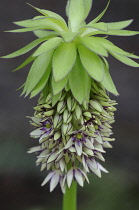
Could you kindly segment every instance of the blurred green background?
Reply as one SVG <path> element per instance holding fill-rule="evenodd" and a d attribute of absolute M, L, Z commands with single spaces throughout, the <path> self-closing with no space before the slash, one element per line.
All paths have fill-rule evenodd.
<path fill-rule="evenodd" d="M 60 189 L 58 188 L 50 195 L 48 184 L 43 188 L 40 186 L 47 172 L 40 173 L 39 168 L 35 166 L 35 156 L 26 153 L 28 149 L 36 144 L 34 139 L 30 139 L 29 134 L 31 130 L 28 120 L 25 116 L 34 114 L 32 108 L 37 102 L 37 98 L 29 100 L 19 96 L 21 91 L 15 91 L 24 81 L 28 71 L 29 66 L 16 73 L 10 73 L 14 69 L 26 58 L 26 55 L 15 59 L 4 60 L 0 60 L 1 77 L 0 78 L 0 114 L 1 118 L 0 123 L 0 210 L 61 210 L 62 196 Z M 116 116 L 116 122 L 113 127 L 114 136 L 117 140 L 113 144 L 113 149 L 107 150 L 105 166 L 110 173 L 103 175 L 101 180 L 94 175 L 90 175 L 90 185 L 86 184 L 84 188 L 78 187 L 78 210 L 139 210 L 139 140 L 138 136 L 139 126 L 139 69 L 134 69 L 123 64 L 110 57 L 109 59 L 112 75 L 120 95 L 116 100 L 119 102 L 118 109 Z M 32 33 L 12 34 L 1 32 L 15 28 L 12 22 L 20 20 L 27 19 L 34 17 L 37 13 L 22 0 L 1 0 L 0 5 L 0 23 L 1 27 L 0 32 L 0 55 L 4 55 L 14 51 L 27 44 L 35 38 Z M 131 30 L 139 30 L 139 1 L 135 0 L 116 0 L 111 2 L 109 8 L 102 21 L 110 22 L 115 21 L 119 21 L 127 19 L 136 19 L 130 27 Z M 28 0 L 28 2 L 38 7 L 51 10 L 60 14 L 65 18 L 65 8 L 66 0 Z M 107 37 L 113 42 L 125 50 L 139 55 L 139 35 L 132 37 Z M 107 0 L 94 0 L 94 6 L 88 19 L 95 18 L 105 7 Z"/>

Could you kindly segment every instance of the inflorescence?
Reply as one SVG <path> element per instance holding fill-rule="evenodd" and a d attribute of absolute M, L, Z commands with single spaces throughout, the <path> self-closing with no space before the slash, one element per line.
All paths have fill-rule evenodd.
<path fill-rule="evenodd" d="M 50 180 L 50 192 L 60 183 L 61 189 L 64 194 L 67 185 L 70 189 L 73 180 L 77 181 L 80 186 L 83 186 L 85 179 L 88 183 L 89 181 L 87 173 L 91 172 L 95 174 L 99 177 L 101 177 L 101 171 L 107 173 L 107 171 L 97 160 L 105 161 L 103 156 L 105 152 L 105 148 L 112 148 L 110 142 L 116 140 L 110 137 L 112 133 L 111 125 L 114 121 L 114 114 L 116 102 L 110 99 L 105 90 L 100 84 L 93 82 L 90 97 L 88 104 L 85 100 L 81 106 L 74 98 L 69 91 L 63 91 L 58 103 L 53 108 L 51 93 L 49 93 L 45 101 L 41 96 L 38 105 L 34 108 L 35 110 L 34 117 L 31 117 L 31 123 L 36 129 L 30 133 L 31 137 L 35 138 L 39 145 L 30 149 L 29 153 L 35 152 L 37 156 L 36 164 L 41 166 L 41 171 L 46 169 L 50 171 L 42 184 L 43 187 Z"/>

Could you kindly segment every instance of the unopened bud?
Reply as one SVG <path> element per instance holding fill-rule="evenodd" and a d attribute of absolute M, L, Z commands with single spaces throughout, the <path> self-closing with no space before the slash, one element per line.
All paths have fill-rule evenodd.
<path fill-rule="evenodd" d="M 102 106 L 96 101 L 95 100 L 91 100 L 89 101 L 90 107 L 95 109 L 99 112 L 102 112 L 103 110 Z"/>
<path fill-rule="evenodd" d="M 51 104 L 52 100 L 52 95 L 49 93 L 46 99 L 46 103 L 49 104 Z"/>
<path fill-rule="evenodd" d="M 57 111 L 60 115 L 66 108 L 66 105 L 64 101 L 62 101 L 58 103 L 57 107 Z"/>
<path fill-rule="evenodd" d="M 44 112 L 44 116 L 52 116 L 54 112 L 54 110 L 51 110 Z"/>
<path fill-rule="evenodd" d="M 75 111 L 75 115 L 78 120 L 81 118 L 82 112 L 82 111 L 79 105 L 76 105 Z"/>
<path fill-rule="evenodd" d="M 58 114 L 57 113 L 54 117 L 54 122 L 53 120 L 54 124 L 54 128 L 58 127 L 59 124 L 62 120 L 62 116 Z"/>

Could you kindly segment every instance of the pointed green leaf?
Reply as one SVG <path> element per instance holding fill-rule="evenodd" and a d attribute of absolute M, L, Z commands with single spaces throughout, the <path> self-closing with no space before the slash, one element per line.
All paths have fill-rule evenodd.
<path fill-rule="evenodd" d="M 116 22 L 106 23 L 108 27 L 108 29 L 122 29 L 130 25 L 133 21 L 133 19 L 129 20 Z"/>
<path fill-rule="evenodd" d="M 20 21 L 14 22 L 15 24 L 19 26 L 32 28 L 34 27 L 38 28 L 36 27 L 41 27 L 43 29 L 48 29 L 52 30 L 59 31 L 67 30 L 67 26 L 63 23 L 64 22 L 60 20 L 52 17 L 43 17 L 45 18 L 32 19 Z"/>
<path fill-rule="evenodd" d="M 57 32 L 53 31 L 39 30 L 35 30 L 37 31 L 33 31 L 33 32 L 35 35 L 36 36 L 40 38 L 43 37 L 51 36 L 54 37 L 59 35 Z"/>
<path fill-rule="evenodd" d="M 23 88 L 25 84 L 24 82 L 20 87 L 15 90 L 19 90 Z"/>
<path fill-rule="evenodd" d="M 108 40 L 104 39 L 105 38 L 95 37 L 96 41 L 100 42 L 102 46 L 108 50 L 108 52 L 112 52 L 116 53 L 129 57 L 138 59 L 139 57 L 139 56 L 137 56 L 131 53 L 125 51 L 118 47 Z"/>
<path fill-rule="evenodd" d="M 101 33 L 109 35 L 122 36 L 133 36 L 139 34 L 139 32 L 137 31 L 121 30 L 108 30 L 108 32 L 106 33 L 101 32 Z"/>
<path fill-rule="evenodd" d="M 48 25 L 47 20 L 49 23 L 49 19 L 45 18 L 47 17 L 42 17 L 38 18 L 40 17 L 36 18 L 35 17 L 32 19 L 30 19 L 19 21 L 14 22 L 14 24 L 15 24 L 22 27 L 32 27 L 30 28 L 35 27 L 46 27 L 47 23 Z"/>
<path fill-rule="evenodd" d="M 18 70 L 19 70 L 24 67 L 28 64 L 34 60 L 35 60 L 34 56 L 33 58 L 32 55 L 28 57 L 22 64 L 12 71 L 13 72 L 17 71 Z"/>
<path fill-rule="evenodd" d="M 137 31 L 120 30 L 109 30 L 106 32 L 104 31 L 91 28 L 89 28 L 85 30 L 82 34 L 82 36 L 90 36 L 100 34 L 108 35 L 123 36 L 133 36 L 139 34 L 139 32 Z"/>
<path fill-rule="evenodd" d="M 20 96 L 24 95 L 26 92 L 26 82 L 25 82 L 23 87 L 24 87 Z"/>
<path fill-rule="evenodd" d="M 52 63 L 53 69 L 53 75 L 56 82 L 57 82 L 63 79 L 71 70 L 75 62 L 76 58 L 76 47 L 75 43 L 62 43 L 56 50 L 54 54 Z"/>
<path fill-rule="evenodd" d="M 79 56 L 78 56 L 76 60 L 75 64 L 72 70 L 69 75 L 69 85 L 73 95 L 76 100 L 81 104 L 85 98 L 88 88 L 87 83 L 86 77 L 86 73 L 81 63 Z"/>
<path fill-rule="evenodd" d="M 49 16 L 54 17 L 61 20 L 65 22 L 65 21 L 61 16 L 54 12 L 48 10 L 42 9 L 38 9 L 40 8 L 35 7 L 32 5 L 28 3 L 27 4 L 42 14 L 46 16 Z"/>
<path fill-rule="evenodd" d="M 61 92 L 60 92 L 57 94 L 52 96 L 52 106 L 54 106 L 59 100 L 61 96 Z"/>
<path fill-rule="evenodd" d="M 85 10 L 84 8 L 85 14 L 85 18 L 84 16 L 85 20 L 89 14 L 90 11 L 92 7 L 92 1 L 94 0 L 84 0 L 84 6 Z"/>
<path fill-rule="evenodd" d="M 7 31 L 5 32 L 18 33 L 29 32 L 39 30 L 45 29 L 45 27 L 37 26 L 39 27 L 34 27 L 26 28 L 16 29 Z"/>
<path fill-rule="evenodd" d="M 51 51 L 45 54 L 43 54 L 37 57 L 32 66 L 29 72 L 26 82 L 24 89 L 26 90 L 26 95 L 27 95 L 31 92 L 41 79 L 47 69 L 48 66 L 51 60 L 53 53 L 53 51 Z"/>
<path fill-rule="evenodd" d="M 63 89 L 66 85 L 68 80 L 68 76 L 58 82 L 55 82 L 54 78 L 52 76 L 52 84 L 53 94 L 55 95 L 62 91 Z"/>
<path fill-rule="evenodd" d="M 107 61 L 106 60 L 105 58 L 104 60 L 105 64 L 104 65 L 104 77 L 102 82 L 101 83 L 107 91 L 111 92 L 112 93 L 117 96 L 118 95 L 119 95 L 114 84 L 110 74 L 109 71 L 109 66 Z"/>
<path fill-rule="evenodd" d="M 96 33 L 100 32 L 98 29 L 87 26 L 84 27 L 79 30 L 82 32 L 81 37 L 94 35 Z"/>
<path fill-rule="evenodd" d="M 69 0 L 68 0 L 66 6 L 66 14 L 67 18 L 69 14 L 69 2 L 70 4 Z"/>
<path fill-rule="evenodd" d="M 110 52 L 111 55 L 123 63 L 130 66 L 135 67 L 139 67 L 139 64 L 134 61 L 131 59 L 123 55 L 120 55 L 113 52 Z"/>
<path fill-rule="evenodd" d="M 78 29 L 81 23 L 84 19 L 84 0 L 70 0 L 69 5 L 69 13 L 68 18 L 69 16 L 69 22 L 71 31 L 74 32 L 78 31 Z"/>
<path fill-rule="evenodd" d="M 82 37 L 87 35 L 88 36 L 95 34 L 103 33 L 102 34 L 104 33 L 105 35 L 107 31 L 108 33 L 108 28 L 106 23 L 101 22 L 99 23 L 91 23 L 87 25 L 80 29 L 80 31 L 83 33 L 81 35 Z"/>
<path fill-rule="evenodd" d="M 78 47 L 81 60 L 82 64 L 90 76 L 94 79 L 99 82 L 102 81 L 104 72 L 102 62 L 100 58 L 93 52 L 88 49 L 84 46 L 83 45 L 79 45 Z"/>
<path fill-rule="evenodd" d="M 99 15 L 92 21 L 89 23 L 95 23 L 99 21 L 103 16 L 107 10 L 110 3 L 110 0 L 109 0 L 107 4 L 105 9 L 104 9 L 100 15 Z"/>
<path fill-rule="evenodd" d="M 102 22 L 98 22 L 100 23 L 90 23 L 86 26 L 89 27 L 91 27 L 96 29 L 104 31 L 108 31 L 108 27 L 106 23 Z"/>
<path fill-rule="evenodd" d="M 53 37 L 55 38 L 52 38 L 40 45 L 40 46 L 35 52 L 34 54 L 33 52 L 33 56 L 38 56 L 44 53 L 49 52 L 49 51 L 54 49 L 62 42 L 62 38 L 58 37 Z"/>
<path fill-rule="evenodd" d="M 11 58 L 19 56 L 24 54 L 28 52 L 34 48 L 35 47 L 42 42 L 47 40 L 47 38 L 43 38 L 45 37 L 41 38 L 35 40 L 29 44 L 22 48 L 8 55 L 1 57 L 4 58 Z"/>
<path fill-rule="evenodd" d="M 49 65 L 46 71 L 38 83 L 35 87 L 31 92 L 31 94 L 30 98 L 34 97 L 35 96 L 42 91 L 46 84 L 49 78 L 49 77 L 51 70 L 51 65 Z"/>
<path fill-rule="evenodd" d="M 40 30 L 35 30 L 37 31 L 33 31 L 33 32 L 36 36 L 40 38 L 41 37 L 46 37 L 47 36 L 48 38 L 48 35 L 51 39 L 51 37 L 55 37 L 55 36 L 59 35 L 59 33 L 54 31 Z M 34 19 L 42 18 L 44 16 L 36 16 Z"/>
<path fill-rule="evenodd" d="M 59 33 L 54 31 L 40 30 L 35 30 L 37 31 L 33 31 L 33 32 L 36 36 L 40 38 L 40 37 L 44 37 L 49 36 L 50 37 L 54 37 L 58 35 L 59 35 Z M 42 18 L 44 16 L 36 16 L 34 19 Z"/>
<path fill-rule="evenodd" d="M 107 51 L 99 41 L 96 41 L 98 40 L 94 37 L 83 37 L 81 38 L 80 39 L 81 43 L 89 49 L 99 55 L 106 56 L 107 58 L 108 54 Z"/>

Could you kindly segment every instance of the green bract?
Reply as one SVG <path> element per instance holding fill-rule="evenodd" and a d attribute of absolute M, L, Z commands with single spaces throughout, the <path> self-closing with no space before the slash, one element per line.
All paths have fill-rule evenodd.
<path fill-rule="evenodd" d="M 108 57 L 108 53 L 120 61 L 130 66 L 139 67 L 139 64 L 132 60 L 132 58 L 138 59 L 139 57 L 131 53 L 126 52 L 113 44 L 112 42 L 108 41 L 105 35 L 130 36 L 139 34 L 139 32 L 135 31 L 124 30 L 125 27 L 129 26 L 132 22 L 131 20 L 122 21 L 111 23 L 98 22 L 106 12 L 106 11 L 110 2 L 110 0 L 103 12 L 97 17 L 89 23 L 84 22 L 92 8 L 92 0 L 69 0 L 67 4 L 66 11 L 68 18 L 68 25 L 61 16 L 53 12 L 46 10 L 37 8 L 32 6 L 35 10 L 37 10 L 41 15 L 29 20 L 15 22 L 15 24 L 23 28 L 9 31 L 10 32 L 24 32 L 33 31 L 37 38 L 37 39 L 21 49 L 15 52 L 2 57 L 5 58 L 13 58 L 25 54 L 40 44 L 41 44 L 29 58 L 27 58 L 25 62 L 15 69 L 14 71 L 19 70 L 31 62 L 33 63 L 27 77 L 26 81 L 23 86 L 23 90 L 22 94 L 29 95 L 29 93 L 32 98 L 42 91 L 46 95 L 46 89 L 52 90 L 53 98 L 53 105 L 59 100 L 61 91 L 65 89 L 66 91 L 71 90 L 74 97 L 81 105 L 84 100 L 89 100 L 89 95 L 91 87 L 91 80 L 96 81 L 108 91 L 118 96 L 118 93 L 110 75 L 109 70 L 109 66 L 106 59 Z M 104 34 L 104 37 L 96 37 L 98 36 Z"/>

